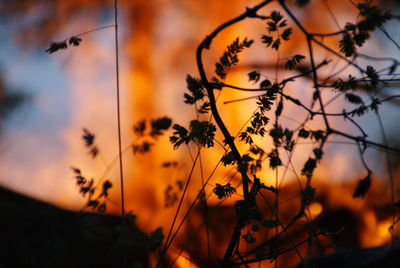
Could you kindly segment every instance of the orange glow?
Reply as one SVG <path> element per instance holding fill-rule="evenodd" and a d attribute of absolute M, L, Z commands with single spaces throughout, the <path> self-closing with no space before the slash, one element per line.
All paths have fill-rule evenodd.
<path fill-rule="evenodd" d="M 187 256 L 187 253 L 183 252 L 178 256 L 174 256 L 175 260 L 174 267 L 179 268 L 197 268 L 199 267 L 190 260 L 190 257 Z"/>
<path fill-rule="evenodd" d="M 312 219 L 313 218 L 317 216 L 323 211 L 323 207 L 321 203 L 317 202 L 314 202 L 310 204 L 309 208 Z"/>
<path fill-rule="evenodd" d="M 388 219 L 378 224 L 378 232 L 377 230 L 378 236 L 381 240 L 382 241 L 379 241 L 378 245 L 381 245 L 385 243 L 389 242 L 389 241 L 391 237 L 390 228 L 392 224 L 392 220 Z"/>
<path fill-rule="evenodd" d="M 377 221 L 375 214 L 371 211 L 366 211 L 363 215 L 366 226 L 362 238 L 364 248 L 365 247 L 374 247 L 382 245 L 390 241 L 391 235 L 389 231 L 389 227 L 393 224 L 391 219 L 387 219 L 380 222 Z"/>

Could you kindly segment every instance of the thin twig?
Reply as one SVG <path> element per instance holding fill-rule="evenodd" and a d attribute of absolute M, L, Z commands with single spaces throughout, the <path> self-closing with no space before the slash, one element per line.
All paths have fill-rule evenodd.
<path fill-rule="evenodd" d="M 83 32 L 72 36 L 69 38 L 82 36 L 96 31 L 97 31 L 109 28 L 115 28 L 116 26 L 116 24 L 112 25 L 109 25 L 97 28 Z"/>
<path fill-rule="evenodd" d="M 119 69 L 119 55 L 118 32 L 118 0 L 114 0 L 114 17 L 115 25 L 114 23 L 115 31 L 115 61 L 116 83 L 117 105 L 117 113 L 118 135 L 118 142 L 119 164 L 120 179 L 121 199 L 121 216 L 123 217 L 125 216 L 125 212 L 124 189 L 124 175 L 123 171 L 122 150 L 121 124 L 120 113 L 121 113 L 120 108 L 120 92 Z"/>
<path fill-rule="evenodd" d="M 258 258 L 250 259 L 252 260 L 247 260 L 243 262 L 234 263 L 234 264 L 241 265 L 247 264 L 264 261 L 265 260 L 269 260 L 276 259 L 277 257 L 290 251 L 296 249 L 301 245 L 308 242 L 311 238 L 312 239 L 317 236 L 322 235 L 329 235 L 325 232 L 327 231 L 322 230 L 307 238 L 295 244 L 291 247 L 278 251 L 278 252 L 271 255 L 266 256 Z"/>
<path fill-rule="evenodd" d="M 217 28 L 201 42 L 197 49 L 196 54 L 197 67 L 203 84 L 207 91 L 208 96 L 213 117 L 223 135 L 224 135 L 225 141 L 229 146 L 239 166 L 242 164 L 242 157 L 235 144 L 234 139 L 227 128 L 219 113 L 216 103 L 213 86 L 209 82 L 203 65 L 202 56 L 203 50 L 209 48 L 214 38 L 222 31 L 232 25 L 247 18 L 255 17 L 258 10 L 273 1 L 271 0 L 266 0 L 251 8 L 247 8 L 243 14 L 235 18 L 228 21 Z M 224 256 L 223 263 L 228 264 L 238 240 L 240 239 L 241 224 L 237 223 Z M 250 180 L 245 171 L 241 170 L 240 171 L 242 178 L 242 188 L 245 201 L 249 198 L 249 193 L 248 184 Z"/>

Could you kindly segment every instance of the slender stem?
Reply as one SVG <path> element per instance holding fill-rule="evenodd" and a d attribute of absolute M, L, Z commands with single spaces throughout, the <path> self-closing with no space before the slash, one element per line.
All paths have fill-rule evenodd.
<path fill-rule="evenodd" d="M 210 240 L 209 225 L 209 221 L 207 204 L 207 200 L 208 199 L 204 198 L 204 204 L 203 202 L 204 207 L 203 209 L 205 225 L 206 234 L 207 246 L 208 258 L 211 259 L 211 247 Z M 199 145 L 199 159 L 200 169 L 201 181 L 201 185 L 204 185 L 204 176 L 202 159 L 201 154 L 201 150 L 200 152 L 201 147 Z M 206 194 L 205 190 L 204 193 L 205 194 Z"/>
<path fill-rule="evenodd" d="M 124 186 L 123 166 L 122 155 L 122 141 L 121 134 L 120 101 L 120 94 L 119 71 L 119 55 L 118 32 L 118 0 L 114 0 L 114 16 L 115 26 L 114 24 L 115 30 L 115 59 L 116 83 L 117 105 L 117 113 L 118 135 L 118 141 L 119 163 L 120 179 L 121 197 L 121 216 L 124 217 L 125 215 Z"/>
<path fill-rule="evenodd" d="M 164 243 L 164 247 L 161 252 L 160 258 L 156 266 L 157 267 L 159 267 L 164 258 L 166 253 L 171 245 L 177 233 L 177 231 L 173 234 L 172 234 L 176 221 L 177 221 L 179 212 L 182 206 L 183 202 L 185 196 L 192 177 L 197 161 L 200 155 L 200 149 L 199 149 L 194 160 L 187 180 L 177 208 L 170 228 L 166 239 Z M 180 227 L 179 225 L 178 229 L 178 231 Z"/>
<path fill-rule="evenodd" d="M 380 26 L 379 28 L 384 35 L 400 50 L 400 46 L 393 38 L 386 30 L 384 27 L 385 26 Z"/>
<path fill-rule="evenodd" d="M 322 100 L 321 93 L 318 86 L 318 79 L 317 72 L 315 68 L 315 63 L 313 49 L 312 45 L 311 40 L 310 38 L 307 38 L 307 41 L 310 58 L 310 61 L 313 72 L 313 78 L 315 90 L 316 95 L 317 93 L 317 98 L 319 102 L 326 128 L 327 128 L 327 132 L 329 132 L 330 126 L 328 119 L 326 115 L 325 108 Z"/>
<path fill-rule="evenodd" d="M 109 28 L 115 27 L 117 25 L 106 25 L 108 26 L 104 26 L 97 28 L 86 31 L 75 35 L 72 37 L 77 37 L 81 36 L 97 31 Z"/>
<path fill-rule="evenodd" d="M 252 259 L 251 260 L 247 260 L 243 262 L 234 263 L 234 264 L 239 265 L 249 264 L 251 263 L 260 262 L 266 260 L 271 260 L 275 259 L 279 256 L 292 250 L 297 248 L 301 245 L 316 237 L 321 235 L 328 236 L 330 235 L 325 232 L 327 231 L 322 230 L 307 238 L 297 243 L 291 247 L 278 251 L 278 252 L 271 255 L 266 256 Z"/>
<path fill-rule="evenodd" d="M 254 17 L 259 9 L 267 4 L 273 0 L 265 0 L 256 6 L 252 8 L 247 8 L 245 12 L 241 15 L 223 24 L 216 29 L 201 42 L 197 49 L 196 55 L 197 65 L 200 76 L 207 91 L 208 96 L 210 101 L 210 105 L 212 114 L 219 128 L 223 134 L 225 138 L 225 142 L 228 144 L 232 151 L 238 164 L 241 164 L 242 159 L 240 154 L 234 142 L 234 138 L 230 134 L 230 133 L 218 112 L 218 109 L 216 105 L 216 101 L 212 86 L 208 81 L 204 68 L 202 60 L 202 53 L 204 49 L 209 49 L 212 41 L 221 31 L 236 23 L 241 21 L 249 17 Z M 245 172 L 241 172 L 243 184 L 243 193 L 246 199 L 248 192 L 248 184 L 249 178 Z M 233 248 L 232 251 L 233 254 Z"/>
<path fill-rule="evenodd" d="M 381 148 L 387 151 L 395 152 L 396 153 L 400 153 L 400 150 L 393 148 L 390 147 L 386 145 L 367 140 L 363 137 L 353 136 L 343 132 L 335 130 L 336 129 L 331 129 L 331 132 L 338 135 L 342 136 L 355 141 L 371 145 L 376 147 Z"/>
<path fill-rule="evenodd" d="M 396 196 L 395 191 L 395 183 L 393 175 L 392 167 L 390 161 L 390 156 L 388 152 L 389 151 L 385 151 L 385 155 L 386 165 L 387 170 L 389 179 L 390 187 L 391 203 L 394 204 Z M 385 146 L 388 146 L 388 142 L 386 133 L 381 117 L 379 113 L 376 113 L 381 133 L 383 140 Z M 394 227 L 394 225 L 396 221 L 396 210 L 395 206 L 392 206 L 392 223 Z M 395 241 L 394 239 L 394 235 L 393 231 L 390 232 L 391 238 L 391 247 L 393 246 Z"/>
<path fill-rule="evenodd" d="M 205 192 L 205 188 L 209 183 L 209 182 L 213 176 L 215 174 L 216 170 L 221 162 L 220 160 L 215 166 L 211 173 L 210 174 L 207 179 L 202 186 L 198 193 L 196 197 L 192 202 L 188 209 L 177 228 L 175 232 L 171 237 L 167 246 L 167 250 L 172 243 L 178 232 L 181 228 L 194 207 L 200 198 L 201 195 Z"/>
<path fill-rule="evenodd" d="M 362 73 L 366 72 L 359 66 L 350 60 L 345 57 L 341 55 L 333 49 L 327 46 L 315 38 L 313 34 L 308 31 L 300 22 L 290 9 L 286 5 L 284 0 L 278 0 L 281 6 L 293 21 L 297 26 L 309 40 L 314 42 L 337 57 L 345 61 L 354 67 Z"/>

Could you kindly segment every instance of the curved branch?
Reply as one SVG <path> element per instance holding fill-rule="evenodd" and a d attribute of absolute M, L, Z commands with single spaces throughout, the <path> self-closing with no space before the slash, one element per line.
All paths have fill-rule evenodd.
<path fill-rule="evenodd" d="M 241 15 L 228 21 L 217 28 L 201 42 L 197 48 L 196 55 L 197 68 L 198 70 L 203 84 L 206 89 L 210 103 L 211 111 L 216 123 L 224 136 L 226 142 L 229 146 L 240 168 L 242 161 L 242 157 L 234 142 L 234 138 L 230 133 L 222 119 L 218 111 L 218 110 L 214 93 L 214 87 L 209 82 L 204 67 L 202 59 L 202 54 L 204 49 L 209 49 L 212 41 L 219 33 L 230 26 L 247 18 L 257 18 L 257 11 L 272 1 L 273 0 L 266 0 L 251 8 L 246 8 L 246 11 Z M 241 228 L 235 228 L 222 262 L 228 265 L 233 254 L 236 245 L 240 237 Z M 239 168 L 241 174 L 244 199 L 249 201 L 249 193 L 248 184 L 250 180 L 245 172 Z M 240 226 L 238 218 L 236 226 Z"/>

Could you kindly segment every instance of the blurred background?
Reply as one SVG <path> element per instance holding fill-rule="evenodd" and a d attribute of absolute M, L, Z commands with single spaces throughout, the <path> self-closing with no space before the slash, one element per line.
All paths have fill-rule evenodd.
<path fill-rule="evenodd" d="M 66 209 L 79 210 L 86 204 L 75 184 L 70 167 L 79 167 L 87 177 L 98 179 L 104 177 L 113 182 L 110 199 L 109 213 L 118 213 L 120 209 L 118 167 L 115 160 L 118 155 L 116 113 L 114 28 L 110 27 L 83 35 L 81 44 L 49 55 L 45 52 L 50 42 L 57 41 L 104 26 L 113 25 L 113 0 L 17 0 L 19 1 L 0 1 L 0 182 L 1 186 Z M 197 148 L 191 147 L 174 150 L 168 141 L 168 134 L 160 138 L 150 153 L 142 155 L 133 155 L 130 146 L 135 140 L 131 127 L 139 120 L 168 116 L 176 123 L 185 125 L 196 116 L 193 107 L 183 103 L 186 73 L 198 77 L 195 64 L 195 49 L 199 42 L 216 27 L 260 1 L 227 1 L 119 0 L 120 49 L 123 139 L 126 192 L 127 210 L 137 214 L 140 229 L 151 230 L 160 225 L 169 228 L 176 205 L 166 206 L 166 190 L 169 186 L 180 195 L 176 181 L 185 181 Z M 346 144 L 344 139 L 336 138 L 327 146 L 324 157 L 315 174 L 320 202 L 316 206 L 316 216 L 329 207 L 347 207 L 356 214 L 363 227 L 359 227 L 358 246 L 379 246 L 389 241 L 390 213 L 378 214 L 376 208 L 386 206 L 390 202 L 389 175 L 398 180 L 398 158 L 391 154 L 388 169 L 385 153 L 370 147 L 366 154 L 368 163 L 374 172 L 373 192 L 364 199 L 351 198 L 357 181 L 366 175 L 355 144 Z M 240 64 L 231 70 L 227 83 L 249 87 L 247 72 L 257 69 L 268 78 L 281 79 L 296 73 L 276 69 L 277 53 L 261 44 L 260 36 L 266 32 L 265 23 L 259 20 L 250 20 L 231 27 L 219 36 L 204 57 L 209 74 L 214 71 L 214 65 L 227 45 L 237 37 L 254 39 L 256 43 L 253 48 L 240 54 Z M 288 1 L 294 12 L 305 25 L 314 32 L 333 32 L 353 20 L 357 12 L 351 1 L 315 0 L 303 9 Z M 225 89 L 220 93 L 218 101 L 221 112 L 233 133 L 237 133 L 249 119 L 256 106 L 255 99 L 227 104 L 223 102 L 247 97 L 253 94 Z M 187 200 L 192 200 L 225 151 L 217 145 L 215 149 L 202 152 L 202 168 L 196 168 Z M 380 114 L 389 146 L 398 147 L 398 101 L 394 100 L 381 106 Z M 280 173 L 279 186 L 290 188 L 312 150 L 314 144 L 299 144 L 293 158 L 294 170 Z M 362 53 L 383 57 L 399 58 L 399 49 L 378 30 Z M 293 41 L 282 47 L 279 57 L 283 58 L 295 54 L 307 55 L 305 40 L 294 26 Z M 383 142 L 382 131 L 374 114 L 369 114 L 358 121 L 372 141 Z M 280 122 L 285 127 L 296 128 L 307 114 L 303 111 L 288 104 Z M 309 103 L 311 81 L 306 78 L 290 85 L 289 93 Z M 100 153 L 96 160 L 90 157 L 82 139 L 82 127 L 94 132 Z M 233 171 L 219 165 L 205 192 L 209 195 L 214 185 L 232 176 Z M 331 121 L 337 128 L 359 136 L 356 127 L 341 119 Z M 341 112 L 343 108 L 350 110 L 352 106 L 339 98 L 328 106 L 328 111 Z M 275 183 L 275 172 L 265 168 L 258 175 L 267 186 Z M 329 75 L 343 67 L 345 63 L 335 60 L 320 72 Z M 383 10 L 391 9 L 398 13 L 398 1 L 377 1 Z M 394 20 L 384 26 L 397 39 L 398 21 Z M 382 97 L 395 94 L 398 85 L 392 83 L 389 88 L 381 90 Z M 317 49 L 317 61 L 334 58 L 330 54 Z M 335 49 L 339 48 L 337 38 L 326 38 L 323 42 Z M 274 2 L 260 12 L 265 15 L 278 8 Z M 163 162 L 177 161 L 177 165 L 171 168 L 162 168 Z M 315 119 L 308 125 L 317 130 L 322 121 Z M 325 100 L 335 97 L 336 92 L 323 92 Z M 267 139 L 257 141 L 267 148 L 273 143 Z M 209 199 L 209 206 L 217 204 L 218 200 L 213 195 Z M 377 69 L 388 62 L 373 62 Z M 345 70 L 343 77 L 355 71 Z M 398 197 L 397 180 L 395 190 Z M 217 140 L 222 140 L 219 132 Z"/>

